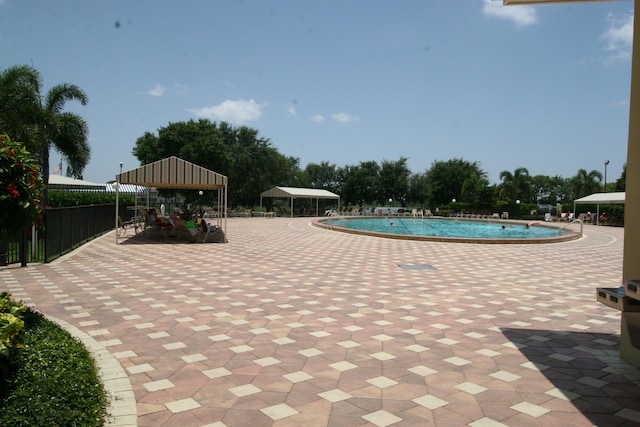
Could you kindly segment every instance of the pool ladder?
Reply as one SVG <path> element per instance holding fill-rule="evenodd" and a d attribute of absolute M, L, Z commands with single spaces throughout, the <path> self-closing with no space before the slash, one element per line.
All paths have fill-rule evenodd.
<path fill-rule="evenodd" d="M 341 220 L 346 220 L 346 218 L 338 213 L 336 212 L 330 212 L 328 216 L 332 218 L 335 218 Z"/>
<path fill-rule="evenodd" d="M 575 219 L 567 223 L 558 229 L 558 231 L 560 231 L 569 226 L 575 223 L 579 223 L 580 225 L 580 237 L 584 236 L 583 235 L 583 228 L 584 224 L 582 220 L 579 219 Z"/>

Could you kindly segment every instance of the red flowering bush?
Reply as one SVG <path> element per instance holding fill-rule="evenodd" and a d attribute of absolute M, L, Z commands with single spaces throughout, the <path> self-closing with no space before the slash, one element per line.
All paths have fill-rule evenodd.
<path fill-rule="evenodd" d="M 39 164 L 24 147 L 22 143 L 12 141 L 6 134 L 0 136 L 0 236 L 4 237 L 15 236 L 27 230 L 33 223 L 39 219 L 41 212 L 41 202 L 44 185 L 38 169 Z"/>

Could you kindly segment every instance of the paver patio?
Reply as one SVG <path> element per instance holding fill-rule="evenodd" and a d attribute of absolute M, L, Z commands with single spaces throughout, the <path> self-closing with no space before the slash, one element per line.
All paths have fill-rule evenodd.
<path fill-rule="evenodd" d="M 0 288 L 9 290 L 15 297 L 93 338 L 121 363 L 135 395 L 139 426 L 473 426 L 634 426 L 640 423 L 640 370 L 618 359 L 620 314 L 594 300 L 596 286 L 616 287 L 621 283 L 623 229 L 586 225 L 584 238 L 566 243 L 522 245 L 487 245 L 407 241 L 354 235 L 314 228 L 306 218 L 229 218 L 226 244 L 133 244 L 131 239 L 116 246 L 112 232 L 51 264 L 0 269 Z"/>

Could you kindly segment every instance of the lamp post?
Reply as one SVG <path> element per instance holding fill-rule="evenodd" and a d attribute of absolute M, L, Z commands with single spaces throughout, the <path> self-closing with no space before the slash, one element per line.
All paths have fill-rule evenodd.
<path fill-rule="evenodd" d="M 116 244 L 118 244 L 119 226 L 120 226 L 119 221 L 119 197 L 120 177 L 121 173 L 122 175 L 123 162 L 119 162 L 120 174 L 116 177 L 115 190 L 116 195 L 115 214 L 115 234 Z"/>
<path fill-rule="evenodd" d="M 606 160 L 604 163 L 604 192 L 607 192 L 607 167 L 609 163 L 609 160 Z"/>

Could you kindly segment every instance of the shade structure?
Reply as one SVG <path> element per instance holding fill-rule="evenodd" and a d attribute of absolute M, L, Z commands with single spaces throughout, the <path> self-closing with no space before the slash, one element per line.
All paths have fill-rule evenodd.
<path fill-rule="evenodd" d="M 576 204 L 625 204 L 625 192 L 613 192 L 611 193 L 596 193 L 574 200 Z"/>
<path fill-rule="evenodd" d="M 141 186 L 129 184 L 121 184 L 117 185 L 114 183 L 104 183 L 104 189 L 106 193 L 115 193 L 117 187 L 120 194 L 134 195 L 147 195 L 148 188 L 144 186 Z"/>
<path fill-rule="evenodd" d="M 105 184 L 95 183 L 87 181 L 81 180 L 59 175 L 49 175 L 49 179 L 48 186 L 50 190 L 73 191 L 83 190 L 84 191 L 90 190 L 97 191 L 105 191 Z"/>
<path fill-rule="evenodd" d="M 116 176 L 116 182 L 123 184 L 131 184 L 149 187 L 172 189 L 187 189 L 204 190 L 221 189 L 226 188 L 229 179 L 225 176 L 174 156 L 141 166 L 135 169 L 121 173 Z"/>
<path fill-rule="evenodd" d="M 625 204 L 625 192 L 613 192 L 611 193 L 594 193 L 590 195 L 574 200 L 574 213 L 575 211 L 575 205 L 580 204 L 596 204 L 596 223 L 599 223 L 600 211 L 600 204 Z"/>
<path fill-rule="evenodd" d="M 119 190 L 120 184 L 128 184 L 147 187 L 153 187 L 162 189 L 189 190 L 218 190 L 218 210 L 223 212 L 224 228 L 226 233 L 227 205 L 227 195 L 228 177 L 177 157 L 171 156 L 116 175 L 116 230 L 118 226 L 117 210 Z M 116 244 L 118 241 L 118 233 L 116 233 Z"/>
<path fill-rule="evenodd" d="M 276 198 L 288 198 L 291 202 L 291 216 L 293 216 L 293 203 L 296 198 L 311 199 L 316 199 L 316 206 L 318 199 L 338 199 L 338 211 L 340 206 L 340 196 L 327 190 L 310 188 L 286 187 L 279 187 L 277 186 L 265 191 L 261 193 L 261 207 L 263 197 Z"/>

